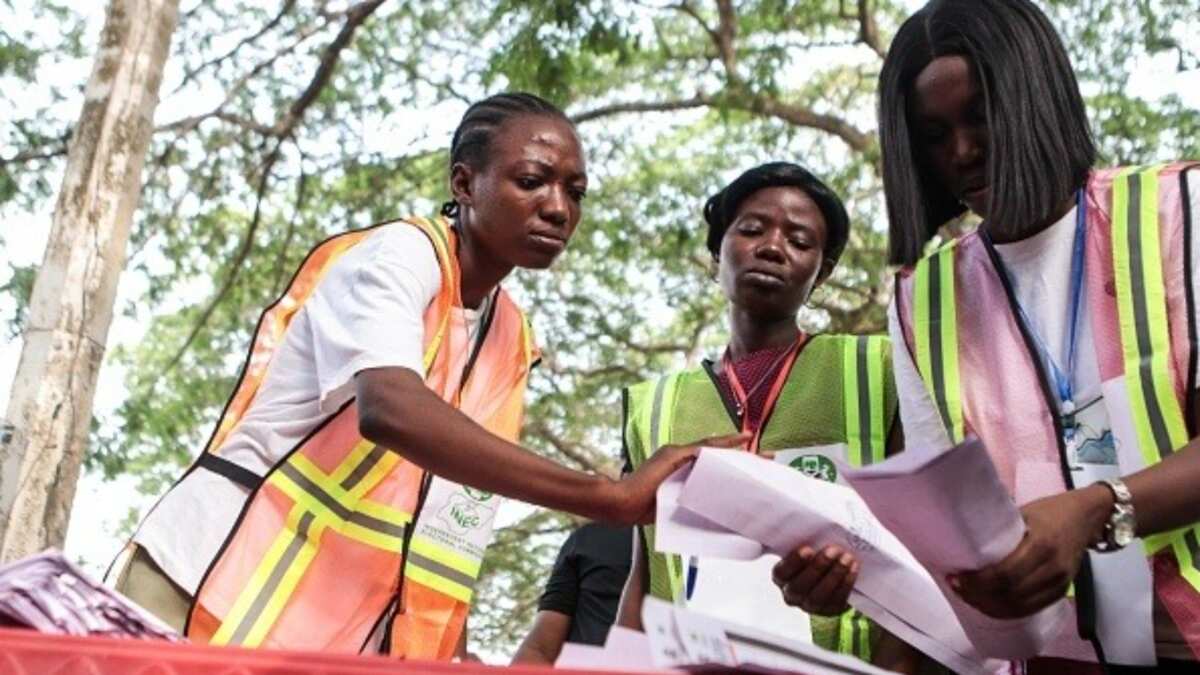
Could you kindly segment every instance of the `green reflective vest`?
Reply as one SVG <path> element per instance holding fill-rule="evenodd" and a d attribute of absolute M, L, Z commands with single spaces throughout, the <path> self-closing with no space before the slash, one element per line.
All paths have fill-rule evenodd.
<path fill-rule="evenodd" d="M 888 435 L 896 418 L 897 400 L 891 366 L 891 345 L 886 336 L 815 335 L 807 340 L 788 375 L 775 406 L 765 421 L 760 445 L 765 451 L 845 443 L 848 461 L 859 466 L 884 459 Z M 629 387 L 624 396 L 624 443 L 628 460 L 635 469 L 657 448 L 670 444 L 688 444 L 708 437 L 735 433 L 741 428 L 732 404 L 721 397 L 711 363 Z M 869 660 L 877 629 L 862 615 L 852 609 L 839 617 L 811 616 L 813 640 L 819 646 Z M 640 528 L 649 561 L 650 594 L 666 601 L 681 601 L 684 565 L 679 556 L 655 552 L 653 525 Z"/>

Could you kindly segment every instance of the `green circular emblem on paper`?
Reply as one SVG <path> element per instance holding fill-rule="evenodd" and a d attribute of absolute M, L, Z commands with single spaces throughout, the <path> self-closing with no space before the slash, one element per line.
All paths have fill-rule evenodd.
<path fill-rule="evenodd" d="M 467 495 L 478 502 L 484 502 L 488 501 L 493 497 L 493 493 L 466 486 L 463 486 Z"/>
<path fill-rule="evenodd" d="M 801 455 L 793 459 L 788 465 L 810 477 L 830 482 L 837 482 L 837 468 L 831 459 L 819 454 L 811 454 L 807 455 Z"/>

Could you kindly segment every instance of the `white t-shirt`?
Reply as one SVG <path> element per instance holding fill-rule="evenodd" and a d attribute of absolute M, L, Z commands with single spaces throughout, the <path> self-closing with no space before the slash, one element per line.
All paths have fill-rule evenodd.
<path fill-rule="evenodd" d="M 338 259 L 292 320 L 266 374 L 260 390 L 239 425 L 230 433 L 219 456 L 262 476 L 301 441 L 315 427 L 354 396 L 354 375 L 365 369 L 396 366 L 423 373 L 424 311 L 440 291 L 441 274 L 432 245 L 419 229 L 401 222 L 382 226 Z M 248 493 L 244 487 L 203 468 L 195 468 L 150 511 L 134 539 L 181 588 L 192 594 L 238 517 Z M 463 309 L 468 324 L 479 322 L 477 313 Z"/>

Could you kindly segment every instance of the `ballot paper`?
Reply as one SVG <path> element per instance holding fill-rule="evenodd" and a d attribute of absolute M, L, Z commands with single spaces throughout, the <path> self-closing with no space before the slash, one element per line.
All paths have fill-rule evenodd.
<path fill-rule="evenodd" d="M 972 608 L 950 589 L 944 578 L 950 573 L 983 568 L 997 562 L 1016 549 L 1025 533 L 1024 521 L 980 441 L 973 438 L 947 451 L 936 453 L 906 452 L 879 464 L 860 468 L 841 466 L 841 473 L 886 528 L 895 535 L 930 573 L 974 645 L 984 655 L 1021 659 L 1042 653 L 1064 625 L 1073 625 L 1074 613 L 1065 598 L 1031 616 L 1014 620 L 993 619 Z"/>
<path fill-rule="evenodd" d="M 723 670 L 734 669 L 744 672 L 779 673 L 803 673 L 807 675 L 884 675 L 885 671 L 848 656 L 827 651 L 804 642 L 787 640 L 772 634 L 723 621 L 713 617 L 688 610 L 649 596 L 642 606 L 642 618 L 653 666 L 659 668 L 684 668 L 691 670 L 719 667 Z"/>
<path fill-rule="evenodd" d="M 176 632 L 123 596 L 91 580 L 87 575 L 56 551 L 48 551 L 0 568 L 0 626 L 26 627 L 45 633 L 65 635 L 128 637 L 177 641 L 182 639 Z"/>
<path fill-rule="evenodd" d="M 973 646 L 947 600 L 932 577 L 895 536 L 888 532 L 853 489 L 812 478 L 784 465 L 770 462 L 745 452 L 705 448 L 691 467 L 686 467 L 660 490 L 655 545 L 663 552 L 714 556 L 751 551 L 748 541 L 757 543 L 766 550 L 782 555 L 804 542 L 818 547 L 833 543 L 854 551 L 862 563 L 858 579 L 849 603 L 902 639 L 958 673 L 1001 673 L 1008 670 L 1007 662 L 987 658 Z M 723 529 L 727 536 L 715 537 L 704 531 L 707 522 L 715 533 Z"/>
<path fill-rule="evenodd" d="M 565 642 L 553 667 L 559 668 L 583 670 L 650 670 L 656 668 L 651 652 L 650 643 L 645 633 L 620 626 L 615 625 L 610 628 L 605 644 L 601 646 Z"/>

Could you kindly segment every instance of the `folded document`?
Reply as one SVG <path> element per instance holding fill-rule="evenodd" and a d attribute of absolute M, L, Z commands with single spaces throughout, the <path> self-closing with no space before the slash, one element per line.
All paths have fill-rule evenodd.
<path fill-rule="evenodd" d="M 946 571 L 978 568 L 996 561 L 1015 548 L 1024 531 L 1020 516 L 992 471 L 990 482 L 977 473 L 991 466 L 981 446 L 973 442 L 951 450 L 942 461 L 917 461 L 903 455 L 865 470 L 838 467 L 847 481 L 865 492 L 811 478 L 789 467 L 740 451 L 704 449 L 693 466 L 681 470 L 659 489 L 655 545 L 662 551 L 681 554 L 751 559 L 767 551 L 784 555 L 803 542 L 816 547 L 834 543 L 855 552 L 862 564 L 850 603 L 890 632 L 959 673 L 1004 673 L 1008 660 L 1034 655 L 1059 630 L 1065 607 L 1056 605 L 1026 620 L 995 621 L 966 606 L 939 581 Z M 968 490 L 943 491 L 940 497 L 919 502 L 929 508 L 919 512 L 909 509 L 917 493 L 937 491 L 941 481 L 969 485 Z M 880 522 L 872 508 L 885 508 L 896 517 Z M 918 542 L 913 552 L 900 540 Z"/>

